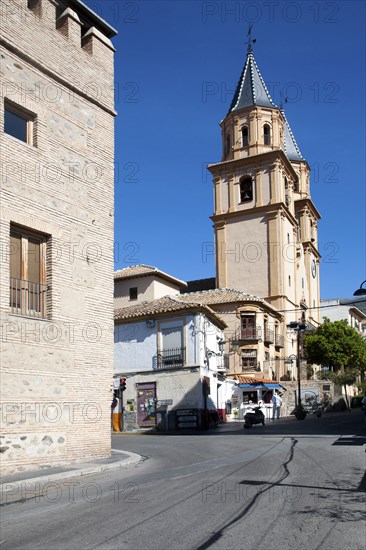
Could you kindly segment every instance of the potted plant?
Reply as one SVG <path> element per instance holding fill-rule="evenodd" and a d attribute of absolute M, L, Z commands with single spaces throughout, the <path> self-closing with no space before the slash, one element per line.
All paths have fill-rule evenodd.
<path fill-rule="evenodd" d="M 298 404 L 295 408 L 295 413 L 294 413 L 297 420 L 304 420 L 307 414 L 307 412 L 304 408 L 302 404 Z"/>

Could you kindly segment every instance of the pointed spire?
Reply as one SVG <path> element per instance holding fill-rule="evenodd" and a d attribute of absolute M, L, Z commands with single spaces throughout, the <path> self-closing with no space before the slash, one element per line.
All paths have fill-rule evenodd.
<path fill-rule="evenodd" d="M 249 50 L 245 65 L 241 75 L 231 104 L 229 110 L 229 112 L 235 111 L 250 106 L 256 105 L 273 108 L 277 108 L 272 99 L 256 63 L 254 57 L 253 52 Z"/>
<path fill-rule="evenodd" d="M 252 49 L 252 45 L 256 42 L 256 39 L 252 39 L 252 25 L 250 25 L 248 31 L 247 52 L 247 56 L 245 64 L 235 91 L 234 96 L 229 109 L 229 113 L 250 106 L 256 105 L 273 108 L 277 108 L 272 99 L 267 88 L 257 65 L 255 61 Z"/>
<path fill-rule="evenodd" d="M 305 160 L 301 153 L 291 129 L 286 117 L 283 109 L 280 109 L 285 121 L 284 130 L 285 130 L 284 137 L 284 150 L 287 157 L 290 161 L 303 161 Z"/>

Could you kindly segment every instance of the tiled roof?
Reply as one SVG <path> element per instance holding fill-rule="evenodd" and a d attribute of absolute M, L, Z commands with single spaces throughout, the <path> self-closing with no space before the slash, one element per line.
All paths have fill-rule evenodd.
<path fill-rule="evenodd" d="M 252 51 L 249 51 L 247 57 L 245 64 L 238 83 L 236 89 L 234 96 L 229 109 L 229 113 L 249 106 L 256 105 L 273 108 L 277 106 L 274 104 L 256 63 Z"/>
<path fill-rule="evenodd" d="M 272 383 L 272 384 L 277 382 L 275 380 L 269 379 L 255 378 L 243 375 L 237 375 L 238 382 L 241 384 L 251 384 Z"/>
<path fill-rule="evenodd" d="M 284 111 L 282 110 L 282 114 L 285 120 L 285 126 L 284 147 L 285 153 L 287 157 L 290 161 L 303 161 L 305 160 L 302 155 L 295 139 L 288 122 L 285 115 Z"/>
<path fill-rule="evenodd" d="M 179 299 L 183 301 L 189 301 L 196 300 L 203 304 L 208 304 L 206 305 L 215 304 L 226 303 L 244 301 L 253 301 L 265 303 L 265 301 L 261 298 L 248 294 L 236 289 L 221 288 L 217 289 L 189 293 L 185 294 L 181 294 Z"/>
<path fill-rule="evenodd" d="M 139 277 L 151 275 L 156 275 L 161 277 L 172 282 L 181 287 L 187 286 L 187 283 L 168 274 L 162 271 L 155 267 L 143 264 L 139 264 L 139 265 L 128 267 L 114 272 L 114 279 L 118 280 Z"/>
<path fill-rule="evenodd" d="M 150 317 L 159 314 L 188 310 L 202 311 L 217 322 L 223 329 L 226 325 L 222 319 L 210 308 L 208 306 L 193 300 L 189 301 L 188 300 L 180 301 L 180 295 L 176 297 L 167 296 L 151 301 L 116 309 L 114 313 L 114 317 L 115 321 L 122 320 L 133 319 L 143 317 Z"/>
<path fill-rule="evenodd" d="M 228 113 L 252 106 L 257 105 L 272 108 L 278 108 L 274 103 L 272 99 L 257 65 L 254 58 L 253 52 L 249 51 L 247 55 L 246 61 L 234 94 Z M 283 110 L 281 110 L 285 120 L 284 150 L 289 161 L 304 161 L 300 151 Z"/>

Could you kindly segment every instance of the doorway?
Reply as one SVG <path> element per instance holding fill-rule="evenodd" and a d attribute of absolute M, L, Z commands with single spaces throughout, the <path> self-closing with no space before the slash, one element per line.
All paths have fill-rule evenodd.
<path fill-rule="evenodd" d="M 137 397 L 137 424 L 142 427 L 156 426 L 156 382 L 150 382 L 148 383 L 136 383 Z"/>

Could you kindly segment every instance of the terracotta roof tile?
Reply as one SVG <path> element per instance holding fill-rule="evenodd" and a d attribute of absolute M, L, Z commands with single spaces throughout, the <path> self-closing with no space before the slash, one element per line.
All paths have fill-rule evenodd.
<path fill-rule="evenodd" d="M 262 298 L 245 293 L 239 290 L 226 288 L 222 288 L 220 289 L 216 289 L 182 294 L 179 298 L 183 301 L 187 300 L 188 301 L 196 300 L 202 303 L 207 304 L 216 304 L 232 302 L 245 301 L 251 300 L 249 301 L 265 302 Z"/>
<path fill-rule="evenodd" d="M 251 384 L 270 383 L 276 383 L 276 381 L 269 379 L 255 378 L 243 375 L 237 375 L 238 382 L 242 384 L 244 383 Z"/>
<path fill-rule="evenodd" d="M 187 283 L 168 274 L 164 272 L 153 266 L 143 264 L 139 264 L 139 265 L 128 267 L 114 272 L 114 279 L 117 280 L 146 276 L 151 275 L 157 275 L 169 281 L 174 283 L 178 286 L 184 287 L 187 286 Z"/>
<path fill-rule="evenodd" d="M 115 321 L 132 319 L 142 317 L 150 317 L 154 315 L 165 313 L 188 310 L 194 309 L 202 311 L 219 323 L 222 327 L 226 327 L 226 325 L 222 319 L 208 306 L 196 301 L 180 301 L 180 294 L 177 297 L 167 296 L 148 302 L 144 302 L 134 305 L 121 308 L 115 310 L 114 315 Z"/>

